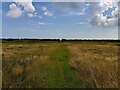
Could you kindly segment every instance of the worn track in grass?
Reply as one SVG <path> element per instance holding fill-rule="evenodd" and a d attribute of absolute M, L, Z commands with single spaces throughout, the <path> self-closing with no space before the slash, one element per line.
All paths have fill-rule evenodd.
<path fill-rule="evenodd" d="M 39 42 L 23 41 L 5 41 L 7 42 L 3 42 L 3 44 L 2 57 L 3 57 L 2 61 L 3 67 L 2 65 L 3 76 L 2 81 L 3 79 L 3 85 L 1 85 L 5 88 L 62 88 L 80 88 L 91 88 L 89 87 L 97 88 L 95 87 L 101 88 L 99 87 L 106 88 L 113 88 L 118 87 L 118 80 L 119 76 L 117 76 L 117 72 L 118 68 L 117 66 L 118 62 L 118 48 L 120 44 L 116 42 L 112 42 L 108 43 L 109 42 L 91 42 L 87 41 L 83 42 L 45 42 L 37 41 Z"/>

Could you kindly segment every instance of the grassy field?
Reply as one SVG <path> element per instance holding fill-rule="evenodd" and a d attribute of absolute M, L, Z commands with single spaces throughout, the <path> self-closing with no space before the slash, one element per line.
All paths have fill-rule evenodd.
<path fill-rule="evenodd" d="M 2 78 L 3 83 L 2 84 L 3 88 L 62 88 L 111 88 L 115 88 L 119 87 L 118 64 L 118 48 L 120 45 L 120 43 L 116 42 L 101 42 L 91 41 L 71 42 L 67 42 L 47 41 L 35 41 L 37 42 L 31 41 L 21 41 L 15 40 L 17 41 L 3 41 L 2 58 L 2 69 L 3 73 Z"/>

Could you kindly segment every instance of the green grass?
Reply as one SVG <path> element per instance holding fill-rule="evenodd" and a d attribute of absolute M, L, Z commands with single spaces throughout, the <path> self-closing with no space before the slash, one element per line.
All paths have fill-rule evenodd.
<path fill-rule="evenodd" d="M 49 65 L 52 65 L 48 68 L 51 70 L 48 70 L 52 72 L 50 72 L 50 76 L 47 82 L 47 87 L 51 87 L 58 88 L 62 87 L 65 88 L 63 87 L 69 88 L 76 87 L 76 83 L 77 79 L 75 72 L 76 71 L 72 71 L 74 70 L 70 67 L 69 62 L 70 58 L 69 60 L 69 51 L 66 45 L 62 43 L 61 43 L 59 47 L 50 55 L 50 60 Z"/>

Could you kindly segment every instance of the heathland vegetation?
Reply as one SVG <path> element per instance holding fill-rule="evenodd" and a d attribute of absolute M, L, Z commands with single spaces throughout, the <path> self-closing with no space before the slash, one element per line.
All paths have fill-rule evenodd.
<path fill-rule="evenodd" d="M 3 83 L 2 84 L 3 88 L 62 88 L 111 88 L 115 88 L 119 87 L 118 63 L 118 56 L 120 56 L 118 52 L 118 51 L 120 44 L 119 42 L 112 42 L 104 41 L 100 42 L 94 41 L 83 41 L 73 42 L 75 41 L 70 42 L 48 41 L 35 41 L 19 40 L 7 41 L 3 40 L 2 47 L 2 79 Z"/>

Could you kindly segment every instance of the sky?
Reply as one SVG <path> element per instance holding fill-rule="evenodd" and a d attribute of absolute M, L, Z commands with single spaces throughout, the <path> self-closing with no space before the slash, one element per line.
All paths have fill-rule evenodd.
<path fill-rule="evenodd" d="M 54 38 L 67 39 L 65 38 L 72 39 L 118 39 L 118 27 L 119 9 L 118 11 L 119 6 L 117 2 L 108 1 L 102 2 L 35 2 L 29 1 L 31 2 L 2 2 L 2 10 L 0 14 L 2 17 L 2 37 L 5 38 L 36 38 L 49 39 Z"/>

